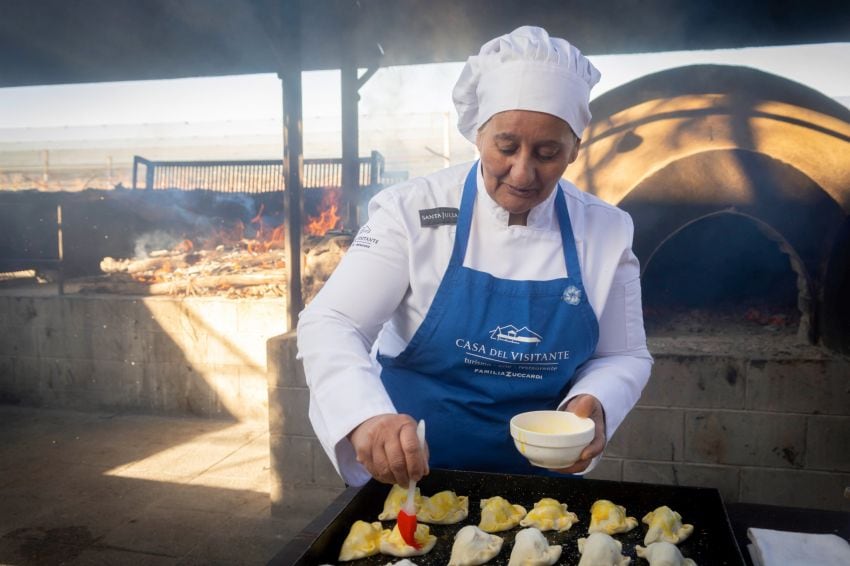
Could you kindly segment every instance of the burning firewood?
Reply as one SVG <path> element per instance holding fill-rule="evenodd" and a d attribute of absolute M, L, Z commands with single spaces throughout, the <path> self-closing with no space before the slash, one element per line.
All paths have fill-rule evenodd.
<path fill-rule="evenodd" d="M 151 257 L 142 259 L 131 259 L 117 260 L 110 257 L 105 257 L 100 264 L 101 271 L 105 273 L 119 273 L 123 272 L 132 273 L 143 273 L 165 268 L 170 269 L 185 267 L 194 263 L 200 258 L 199 254 L 193 253 Z"/>

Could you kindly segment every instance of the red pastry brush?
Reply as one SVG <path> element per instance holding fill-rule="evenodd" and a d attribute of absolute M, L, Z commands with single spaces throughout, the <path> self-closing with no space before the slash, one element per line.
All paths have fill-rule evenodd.
<path fill-rule="evenodd" d="M 417 528 L 416 508 L 414 499 L 415 495 L 416 481 L 410 479 L 409 484 L 407 498 L 405 504 L 399 512 L 397 518 L 397 526 L 402 539 L 410 546 L 418 549 L 422 546 L 416 541 L 414 536 Z M 420 420 L 417 426 L 417 435 L 421 449 L 424 456 L 425 430 L 425 424 L 424 420 Z"/>

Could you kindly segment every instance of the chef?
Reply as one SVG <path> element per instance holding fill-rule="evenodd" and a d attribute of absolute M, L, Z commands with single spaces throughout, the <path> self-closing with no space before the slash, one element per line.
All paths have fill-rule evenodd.
<path fill-rule="evenodd" d="M 515 449 L 509 431 L 510 417 L 529 410 L 560 409 L 595 420 L 596 436 L 574 465 L 557 472 L 582 473 L 592 468 L 610 438 L 636 402 L 650 374 L 652 359 L 647 350 L 642 317 L 638 262 L 631 249 L 633 226 L 628 214 L 580 190 L 560 177 L 577 156 L 582 134 L 590 119 L 589 93 L 601 74 L 573 45 L 537 27 L 526 26 L 488 42 L 466 64 L 453 91 L 460 132 L 478 147 L 481 160 L 449 168 L 384 189 L 369 202 L 369 217 L 326 285 L 300 315 L 296 337 L 310 392 L 309 418 L 319 439 L 345 483 L 358 486 L 370 479 L 405 485 L 434 467 L 508 473 L 541 473 Z M 416 420 L 427 421 L 427 446 L 421 451 L 416 435 Z"/>

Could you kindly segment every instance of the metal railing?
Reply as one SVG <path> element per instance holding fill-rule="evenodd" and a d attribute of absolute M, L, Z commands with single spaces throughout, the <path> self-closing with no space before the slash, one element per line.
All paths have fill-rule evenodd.
<path fill-rule="evenodd" d="M 134 155 L 132 189 L 163 189 L 206 190 L 220 192 L 261 193 L 284 190 L 284 173 L 282 160 L 195 161 L 153 161 Z M 304 159 L 304 188 L 333 188 L 342 186 L 342 159 Z M 359 183 L 361 187 L 372 187 L 382 184 L 384 173 L 384 158 L 378 151 L 372 151 L 370 157 L 359 159 Z M 143 184 L 140 183 L 139 165 L 145 166 Z"/>

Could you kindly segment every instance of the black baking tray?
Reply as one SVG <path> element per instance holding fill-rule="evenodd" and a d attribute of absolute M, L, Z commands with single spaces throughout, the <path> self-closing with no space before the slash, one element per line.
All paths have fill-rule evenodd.
<path fill-rule="evenodd" d="M 424 497 L 448 489 L 469 497 L 469 517 L 456 525 L 428 525 L 438 539 L 434 549 L 426 555 L 409 558 L 419 566 L 448 564 L 455 533 L 464 525 L 478 524 L 480 517 L 480 499 L 500 495 L 530 511 L 537 500 L 549 496 L 568 505 L 568 509 L 578 515 L 579 521 L 567 532 L 544 531 L 549 544 L 563 544 L 563 551 L 557 564 L 574 565 L 580 561 L 576 539 L 587 536 L 591 504 L 598 499 L 607 499 L 625 507 L 628 515 L 641 520 L 644 515 L 664 504 L 681 514 L 683 522 L 695 525 L 693 534 L 678 546 L 685 557 L 691 558 L 700 566 L 745 564 L 735 540 L 727 514 L 718 491 L 714 489 L 561 477 L 523 476 L 434 469 L 418 483 Z M 355 493 L 346 492 L 318 519 L 269 563 L 305 565 L 339 564 L 338 557 L 341 546 L 355 520 L 376 521 L 391 486 L 372 480 Z M 627 533 L 614 535 L 623 545 L 623 554 L 632 557 L 632 565 L 648 564 L 645 560 L 636 558 L 635 545 L 642 545 L 647 526 L 641 522 L 638 527 Z M 523 527 L 516 528 L 496 534 L 505 540 L 500 554 L 487 564 L 507 565 L 516 533 Z M 345 563 L 353 566 L 384 565 L 401 559 L 381 554 Z M 395 521 L 383 521 L 384 528 L 393 528 Z"/>

